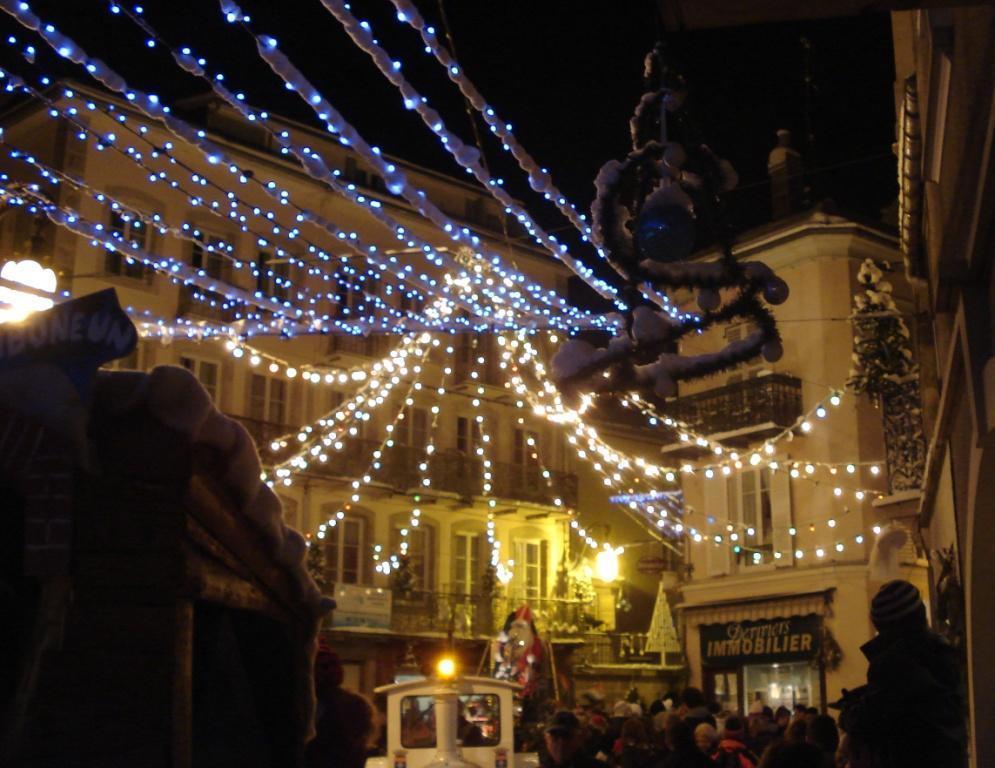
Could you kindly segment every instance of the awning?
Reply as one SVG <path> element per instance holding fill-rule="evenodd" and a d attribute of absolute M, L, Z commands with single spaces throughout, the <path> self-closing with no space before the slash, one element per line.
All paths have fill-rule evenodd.
<path fill-rule="evenodd" d="M 737 621 L 750 621 L 816 614 L 823 617 L 830 615 L 833 595 L 835 588 L 799 594 L 784 594 L 743 598 L 738 600 L 727 600 L 693 604 L 683 603 L 677 607 L 688 627 L 710 624 L 719 624 Z"/>

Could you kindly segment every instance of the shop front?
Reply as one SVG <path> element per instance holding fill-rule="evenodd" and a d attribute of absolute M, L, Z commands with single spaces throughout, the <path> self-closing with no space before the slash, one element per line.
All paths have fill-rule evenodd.
<path fill-rule="evenodd" d="M 749 621 L 737 621 L 699 626 L 701 664 L 706 695 L 713 697 L 728 711 L 747 712 L 756 700 L 774 709 L 782 705 L 791 708 L 800 705 L 823 708 L 825 700 L 823 673 L 819 659 L 822 618 L 816 614 Z"/>

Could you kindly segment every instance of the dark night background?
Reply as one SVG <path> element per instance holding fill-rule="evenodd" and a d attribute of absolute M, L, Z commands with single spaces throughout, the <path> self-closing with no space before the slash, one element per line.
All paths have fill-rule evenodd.
<path fill-rule="evenodd" d="M 778 128 L 789 127 L 806 163 L 814 199 L 831 196 L 843 210 L 876 218 L 895 198 L 893 71 L 889 16 L 882 14 L 837 20 L 666 34 L 665 38 L 690 87 L 689 107 L 715 151 L 733 161 L 742 181 L 731 202 L 740 229 L 769 220 L 766 159 Z M 445 0 L 445 8 L 462 66 L 535 158 L 545 165 L 567 197 L 586 212 L 593 196 L 593 179 L 602 163 L 628 151 L 628 119 L 641 93 L 642 59 L 661 34 L 653 2 L 480 2 Z M 253 16 L 254 30 L 276 36 L 283 50 L 369 140 L 387 152 L 451 174 L 463 174 L 413 112 L 402 109 L 399 96 L 317 0 L 246 0 L 241 7 Z M 309 110 L 288 92 L 257 56 L 253 42 L 241 28 L 225 23 L 216 0 L 175 0 L 144 3 L 146 18 L 171 42 L 207 58 L 210 72 L 224 71 L 229 88 L 245 91 L 248 101 L 317 125 Z M 125 75 L 131 84 L 172 100 L 204 91 L 201 83 L 178 69 L 162 48 L 148 49 L 138 28 L 97 0 L 41 0 L 31 8 Z M 415 31 L 397 22 L 388 0 L 363 0 L 352 4 L 355 14 L 370 21 L 381 42 L 404 66 L 405 73 L 467 142 L 473 141 L 461 96 L 432 58 L 423 51 Z M 554 229 L 566 223 L 552 207 L 531 193 L 497 142 L 484 131 L 485 150 L 495 175 L 502 176 L 538 219 Z M 44 71 L 86 80 L 82 72 L 57 58 L 31 34 L 4 15 L 0 29 L 36 46 Z M 438 0 L 421 0 L 420 11 L 441 33 Z M 4 45 L 3 63 L 28 78 L 32 69 Z M 810 42 L 808 68 L 802 38 Z M 805 85 L 806 71 L 811 71 L 811 91 Z M 815 140 L 807 139 L 809 123 Z"/>

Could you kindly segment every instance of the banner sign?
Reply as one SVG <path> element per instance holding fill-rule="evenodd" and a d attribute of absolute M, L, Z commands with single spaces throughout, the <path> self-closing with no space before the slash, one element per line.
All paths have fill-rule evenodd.
<path fill-rule="evenodd" d="M 331 626 L 335 628 L 357 628 L 390 629 L 392 594 L 389 589 L 345 584 L 337 584 L 334 590 L 334 596 L 336 607 L 333 612 Z"/>
<path fill-rule="evenodd" d="M 97 368 L 106 362 L 128 355 L 137 345 L 137 332 L 131 321 L 121 308 L 114 289 L 108 289 L 58 304 L 50 309 L 32 314 L 20 322 L 0 324 L 0 371 L 16 368 L 33 362 L 46 361 L 60 366 L 73 381 L 79 391 L 84 391 Z"/>
<path fill-rule="evenodd" d="M 815 614 L 810 615 L 700 626 L 700 636 L 702 664 L 709 666 L 730 666 L 812 659 L 819 652 L 821 617 Z"/>

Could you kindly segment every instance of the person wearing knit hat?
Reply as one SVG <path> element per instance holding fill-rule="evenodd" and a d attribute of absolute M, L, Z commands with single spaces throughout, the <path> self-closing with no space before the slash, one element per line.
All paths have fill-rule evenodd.
<path fill-rule="evenodd" d="M 850 742 L 862 753 L 870 753 L 874 766 L 882 768 L 905 768 L 912 765 L 927 765 L 933 768 L 963 768 L 966 764 L 965 736 L 959 662 L 956 651 L 939 635 L 929 629 L 925 607 L 919 590 L 907 580 L 893 580 L 884 584 L 871 601 L 870 618 L 878 634 L 860 648 L 869 662 L 866 686 L 846 693 L 838 707 L 842 710 L 840 721 Z"/>
<path fill-rule="evenodd" d="M 883 585 L 873 599 L 871 606 L 871 621 L 879 632 L 893 630 L 925 628 L 927 624 L 925 606 L 921 598 L 919 590 L 910 582 L 902 580 L 893 580 Z"/>

